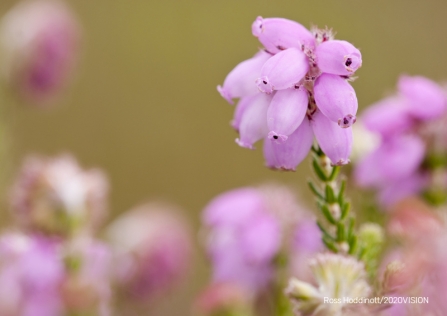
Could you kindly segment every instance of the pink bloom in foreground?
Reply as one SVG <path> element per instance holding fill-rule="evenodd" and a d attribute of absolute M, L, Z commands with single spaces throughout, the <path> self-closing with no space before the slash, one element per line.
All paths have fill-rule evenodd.
<path fill-rule="evenodd" d="M 265 46 L 265 51 L 259 53 L 252 58 L 239 64 L 226 78 L 223 86 L 218 87 L 219 93 L 232 104 L 234 98 L 241 98 L 236 108 L 232 125 L 241 135 L 236 141 L 242 147 L 253 149 L 256 142 L 264 138 L 264 154 L 268 167 L 283 170 L 295 170 L 296 166 L 306 157 L 315 136 L 319 145 L 335 166 L 348 163 L 352 145 L 352 132 L 350 127 L 355 123 L 358 104 L 355 92 L 348 80 L 363 63 L 359 50 L 346 41 L 333 40 L 330 30 L 315 30 L 311 32 L 297 22 L 279 18 L 266 18 L 258 17 L 252 25 L 252 33 Z M 252 89 L 257 86 L 258 90 Z"/>
<path fill-rule="evenodd" d="M 52 0 L 36 0 L 34 1 L 24 1 L 18 4 L 9 12 L 3 18 L 0 31 L 0 42 L 4 60 L 3 74 L 10 85 L 14 87 L 22 98 L 33 103 L 44 104 L 51 102 L 67 84 L 70 78 L 77 59 L 80 36 L 80 29 L 77 21 L 65 2 Z"/>

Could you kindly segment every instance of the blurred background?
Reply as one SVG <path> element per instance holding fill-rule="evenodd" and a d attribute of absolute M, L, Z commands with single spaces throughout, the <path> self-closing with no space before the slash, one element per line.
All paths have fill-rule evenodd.
<path fill-rule="evenodd" d="M 0 100 L 4 115 L 0 118 L 6 125 L 5 145 L 10 163 L 3 182 L 8 186 L 25 156 L 31 153 L 53 155 L 63 152 L 72 152 L 84 167 L 101 167 L 111 180 L 110 220 L 135 205 L 152 199 L 166 199 L 181 206 L 197 232 L 199 228 L 201 211 L 210 199 L 221 192 L 233 188 L 268 181 L 277 181 L 297 187 L 305 205 L 314 205 L 305 185 L 309 172 L 308 163 L 301 164 L 295 173 L 273 172 L 263 167 L 262 150 L 251 151 L 239 148 L 234 142 L 236 135 L 229 125 L 234 109 L 216 92 L 216 87 L 237 63 L 252 56 L 261 45 L 251 34 L 251 25 L 256 17 L 283 17 L 298 21 L 308 28 L 312 25 L 327 26 L 336 31 L 336 38 L 349 41 L 362 51 L 363 67 L 357 72 L 359 79 L 353 83 L 361 109 L 394 90 L 396 80 L 401 73 L 420 74 L 441 82 L 446 79 L 447 42 L 445 38 L 447 2 L 440 0 L 359 1 L 351 0 L 289 1 L 180 1 L 70 0 L 69 3 L 79 18 L 83 28 L 82 55 L 74 82 L 60 101 L 51 108 L 40 110 L 2 95 Z M 198 249 L 190 277 L 176 293 L 151 311 L 151 315 L 188 315 L 192 299 L 206 283 L 209 272 L 203 252 Z M 0 15 L 8 11 L 17 1 L 1 0 Z M 9 219 L 4 211 L 2 225 Z"/>

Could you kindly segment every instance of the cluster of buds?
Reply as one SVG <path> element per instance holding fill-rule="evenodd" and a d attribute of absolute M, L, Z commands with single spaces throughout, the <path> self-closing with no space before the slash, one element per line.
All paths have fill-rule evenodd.
<path fill-rule="evenodd" d="M 3 17 L 0 27 L 0 45 L 2 60 L 1 71 L 4 78 L 11 87 L 16 90 L 17 94 L 24 100 L 35 104 L 44 105 L 54 100 L 66 85 L 70 78 L 78 56 L 80 37 L 80 26 L 65 2 L 54 0 L 28 0 L 20 3 Z"/>
<path fill-rule="evenodd" d="M 19 232 L 3 234 L 1 241 L 5 252 L 0 264 L 0 274 L 6 276 L 0 280 L 0 288 L 8 286 L 9 282 L 16 282 L 16 292 L 13 306 L 5 300 L 0 300 L 0 311 L 7 310 L 6 315 L 61 315 L 69 313 L 95 314 L 105 316 L 110 315 L 112 254 L 107 244 L 97 240 L 94 236 L 105 218 L 108 182 L 102 171 L 95 169 L 87 171 L 83 170 L 72 156 L 64 155 L 55 158 L 29 157 L 25 162 L 13 188 L 10 200 L 11 210 L 14 216 Z M 27 311 L 28 307 L 35 311 L 31 314 Z"/>
<path fill-rule="evenodd" d="M 258 17 L 252 25 L 252 33 L 264 45 L 265 49 L 257 53 L 254 57 L 239 64 L 229 73 L 222 86 L 218 86 L 218 91 L 228 102 L 233 103 L 233 98 L 241 98 L 236 108 L 232 125 L 240 136 L 236 141 L 240 146 L 252 149 L 255 142 L 264 139 L 264 154 L 267 166 L 274 169 L 293 170 L 306 157 L 312 145 L 314 135 L 322 149 L 335 165 L 348 164 L 352 145 L 352 126 L 355 122 L 358 104 L 355 92 L 348 82 L 362 64 L 361 53 L 349 42 L 334 39 L 331 30 L 314 28 L 311 32 L 298 23 L 287 19 Z"/>
<path fill-rule="evenodd" d="M 432 124 L 445 113 L 447 103 L 445 93 L 439 85 L 429 79 L 417 76 L 413 77 L 403 76 L 398 81 L 398 93 L 374 104 L 363 113 L 361 120 L 367 130 L 380 136 L 379 145 L 360 160 L 356 166 L 354 175 L 357 182 L 361 186 L 374 188 L 379 191 L 379 199 L 382 204 L 388 206 L 410 195 L 421 193 L 427 186 L 429 182 L 427 170 L 425 162 L 430 163 L 428 152 L 428 141 L 422 136 L 426 126 Z"/>

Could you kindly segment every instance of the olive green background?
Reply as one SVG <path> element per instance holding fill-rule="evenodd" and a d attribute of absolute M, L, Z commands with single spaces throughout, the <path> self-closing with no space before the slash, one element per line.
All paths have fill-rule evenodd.
<path fill-rule="evenodd" d="M 50 155 L 68 151 L 76 155 L 84 167 L 99 166 L 107 172 L 111 181 L 111 219 L 133 206 L 149 199 L 167 199 L 182 206 L 196 231 L 199 227 L 201 210 L 212 197 L 228 189 L 273 180 L 299 186 L 304 204 L 313 205 L 304 185 L 309 172 L 308 163 L 301 164 L 296 173 L 279 173 L 263 168 L 262 150 L 251 151 L 239 148 L 234 142 L 236 135 L 229 125 L 233 109 L 216 91 L 216 86 L 222 83 L 227 73 L 239 62 L 252 56 L 260 45 L 251 34 L 251 24 L 258 15 L 265 17 L 283 17 L 295 20 L 307 27 L 314 25 L 332 27 L 337 33 L 337 38 L 347 40 L 360 49 L 363 55 L 363 67 L 357 72 L 359 79 L 354 84 L 361 109 L 394 90 L 396 80 L 401 73 L 425 75 L 439 81 L 447 78 L 447 0 L 371 0 L 257 1 L 227 0 L 223 1 L 73 0 L 69 3 L 78 15 L 84 30 L 83 55 L 73 84 L 59 104 L 51 109 L 41 110 L 12 100 L 5 117 L 9 139 L 6 143 L 12 159 L 9 175 L 14 175 L 24 156 L 30 153 Z M 190 301 L 205 284 L 209 271 L 202 252 L 197 251 L 192 273 L 180 291 L 159 306 L 153 306 L 147 315 L 189 315 Z M 0 13 L 6 12 L 16 1 L 1 0 Z"/>

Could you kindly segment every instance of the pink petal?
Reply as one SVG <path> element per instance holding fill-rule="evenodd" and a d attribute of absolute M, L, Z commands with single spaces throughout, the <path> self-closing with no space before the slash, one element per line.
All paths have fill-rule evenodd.
<path fill-rule="evenodd" d="M 275 55 L 265 62 L 261 70 L 261 77 L 255 80 L 260 91 L 269 94 L 276 90 L 286 89 L 292 87 L 302 79 L 309 70 L 309 66 L 307 58 L 303 52 L 295 48 L 290 48 Z"/>
<path fill-rule="evenodd" d="M 413 121 L 410 116 L 408 109 L 405 105 L 405 99 L 398 97 L 390 97 L 376 103 L 368 107 L 363 113 L 361 118 L 363 123 L 368 130 L 379 133 L 384 137 L 389 137 L 403 132 L 409 129 L 413 126 Z"/>
<path fill-rule="evenodd" d="M 250 188 L 239 188 L 221 194 L 212 200 L 206 207 L 203 213 L 203 221 L 207 226 L 224 225 L 235 226 L 242 225 L 257 214 L 265 211 L 265 202 L 258 190 Z"/>
<path fill-rule="evenodd" d="M 288 138 L 286 142 L 282 143 L 278 143 L 269 139 L 265 139 L 264 144 L 264 156 L 266 160 L 266 164 L 269 168 L 294 171 L 297 165 L 302 162 L 309 152 L 313 142 L 313 133 L 309 121 L 305 118 L 300 126 Z"/>
<path fill-rule="evenodd" d="M 380 187 L 407 177 L 416 172 L 424 157 L 425 151 L 425 146 L 422 140 L 418 137 L 410 135 L 400 135 L 386 140 L 373 152 L 364 158 L 358 163 L 354 172 L 354 176 L 358 184 L 366 187 L 371 186 Z"/>
<path fill-rule="evenodd" d="M 338 75 L 322 74 L 316 80 L 314 88 L 315 100 L 318 107 L 324 115 L 334 122 L 337 122 L 340 127 L 345 128 L 349 127 L 355 123 L 358 106 L 357 98 L 353 87 L 344 79 Z"/>
<path fill-rule="evenodd" d="M 445 112 L 446 102 L 445 94 L 438 84 L 424 77 L 418 76 L 413 77 L 405 76 L 401 76 L 398 83 L 399 92 L 406 98 L 409 111 L 414 117 L 424 120 L 433 119 Z"/>
<path fill-rule="evenodd" d="M 242 147 L 254 149 L 253 144 L 266 136 L 268 132 L 267 123 L 267 110 L 273 96 L 265 94 L 259 93 L 255 95 L 251 101 L 246 107 L 242 114 L 240 122 L 239 129 L 240 138 L 236 139 L 236 143 Z"/>
<path fill-rule="evenodd" d="M 297 89 L 288 89 L 277 91 L 271 102 L 267 112 L 267 122 L 269 130 L 269 139 L 281 140 L 285 141 L 289 135 L 295 131 L 302 122 L 306 114 L 308 103 L 308 94 L 306 88 L 301 86 Z"/>
<path fill-rule="evenodd" d="M 407 197 L 420 193 L 428 184 L 427 177 L 419 173 L 414 173 L 408 177 L 392 183 L 388 183 L 380 189 L 379 196 L 379 200 L 382 205 L 389 207 Z"/>
<path fill-rule="evenodd" d="M 237 131 L 239 132 L 239 128 L 241 120 L 242 117 L 244 112 L 249 106 L 252 102 L 256 102 L 258 96 L 259 95 L 256 94 L 252 95 L 241 98 L 235 108 L 233 119 L 231 122 L 231 126 Z M 260 94 L 259 90 L 257 94 Z"/>
<path fill-rule="evenodd" d="M 222 96 L 224 98 L 231 104 L 233 104 L 233 98 L 241 98 L 245 96 L 252 95 L 258 92 L 257 86 L 255 84 L 255 80 L 259 77 L 261 69 L 264 63 L 272 56 L 264 51 L 260 51 L 253 57 L 240 63 L 229 73 L 225 79 L 223 86 L 218 86 L 217 89 Z"/>
<path fill-rule="evenodd" d="M 258 17 L 252 25 L 252 34 L 255 35 L 268 51 L 274 54 L 289 48 L 297 48 L 301 50 L 305 47 L 312 48 L 315 46 L 315 40 L 310 31 L 300 24 L 294 21 L 281 18 L 269 18 L 263 19 L 262 17 Z"/>
<path fill-rule="evenodd" d="M 315 52 L 318 66 L 322 72 L 337 75 L 345 75 L 343 76 L 352 75 L 362 64 L 362 57 L 360 51 L 347 41 L 331 40 L 322 43 L 317 47 Z"/>
<path fill-rule="evenodd" d="M 334 165 L 344 165 L 349 163 L 349 156 L 351 152 L 353 139 L 351 127 L 347 128 L 341 128 L 335 123 L 329 119 L 318 110 L 312 117 L 311 123 L 313 131 L 319 145 L 323 151 L 329 158 Z"/>
<path fill-rule="evenodd" d="M 255 219 L 254 217 L 241 233 L 239 244 L 245 249 L 245 255 L 250 263 L 255 263 L 270 262 L 279 250 L 281 238 L 279 223 L 271 214 L 260 214 Z"/>

